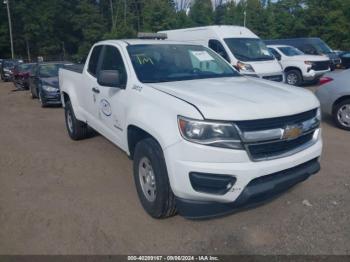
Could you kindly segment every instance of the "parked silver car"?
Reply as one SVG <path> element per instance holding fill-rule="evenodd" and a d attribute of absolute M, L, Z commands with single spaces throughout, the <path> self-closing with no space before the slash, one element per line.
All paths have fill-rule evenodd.
<path fill-rule="evenodd" d="M 321 79 L 321 87 L 317 90 L 316 94 L 320 101 L 321 105 L 322 112 L 325 114 L 331 115 L 336 125 L 340 128 L 350 131 L 350 70 L 346 70 L 336 74 L 330 75 Z"/>

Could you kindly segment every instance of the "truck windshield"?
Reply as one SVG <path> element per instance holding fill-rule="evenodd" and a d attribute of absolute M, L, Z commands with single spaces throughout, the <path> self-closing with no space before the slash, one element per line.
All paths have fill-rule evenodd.
<path fill-rule="evenodd" d="M 263 61 L 274 60 L 274 57 L 270 53 L 264 42 L 258 38 L 227 38 L 223 39 L 233 54 L 238 60 L 246 62 L 251 61 Z"/>
<path fill-rule="evenodd" d="M 318 41 L 314 41 L 314 46 L 317 50 L 319 54 L 328 54 L 333 52 L 331 48 L 324 42 L 320 39 Z"/>
<path fill-rule="evenodd" d="M 146 83 L 152 83 L 178 81 L 199 79 L 240 76 L 241 75 L 229 65 L 218 55 L 209 49 L 202 46 L 192 45 L 170 44 L 147 44 L 143 45 L 132 45 L 127 47 L 127 49 L 137 76 L 140 81 Z"/>
<path fill-rule="evenodd" d="M 278 48 L 284 55 L 289 56 L 293 56 L 304 55 L 304 53 L 296 48 L 292 47 L 280 47 Z"/>

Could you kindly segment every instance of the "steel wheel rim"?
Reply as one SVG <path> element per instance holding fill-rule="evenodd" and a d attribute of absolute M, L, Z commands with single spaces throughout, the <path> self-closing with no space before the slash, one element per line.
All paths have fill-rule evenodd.
<path fill-rule="evenodd" d="M 350 104 L 346 104 L 339 108 L 338 112 L 337 113 L 337 118 L 340 124 L 346 127 L 350 127 Z"/>
<path fill-rule="evenodd" d="M 147 157 L 144 157 L 140 160 L 139 165 L 139 179 L 141 187 L 142 190 L 144 195 L 149 202 L 154 202 L 156 198 L 156 184 L 155 177 L 152 165 L 150 161 Z"/>
<path fill-rule="evenodd" d="M 73 121 L 72 116 L 70 111 L 68 111 L 67 114 L 67 120 L 68 128 L 71 133 L 73 133 Z"/>
<path fill-rule="evenodd" d="M 290 73 L 292 74 L 288 74 L 287 77 L 287 83 L 291 85 L 295 85 L 297 83 L 298 79 L 297 75 L 294 73 Z"/>

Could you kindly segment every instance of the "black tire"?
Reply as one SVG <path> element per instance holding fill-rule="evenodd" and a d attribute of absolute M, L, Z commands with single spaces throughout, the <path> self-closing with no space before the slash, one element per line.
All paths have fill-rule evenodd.
<path fill-rule="evenodd" d="M 337 127 L 338 127 L 345 130 L 350 131 L 350 119 L 345 121 L 338 118 L 338 115 L 342 112 L 340 112 L 344 106 L 349 106 L 350 108 L 350 99 L 345 99 L 347 100 L 344 100 L 334 106 L 332 117 L 333 117 L 333 120 Z"/>
<path fill-rule="evenodd" d="M 43 99 L 41 95 L 41 93 L 39 90 L 39 101 L 42 108 L 48 107 L 47 106 L 47 104 Z"/>
<path fill-rule="evenodd" d="M 71 139 L 76 140 L 81 140 L 86 138 L 89 137 L 89 129 L 87 124 L 83 122 L 76 119 L 70 100 L 65 103 L 65 117 L 66 127 L 69 135 Z M 69 119 L 71 119 L 71 123 L 69 123 Z"/>
<path fill-rule="evenodd" d="M 133 166 L 135 183 L 138 195 L 141 203 L 143 207 L 148 214 L 154 218 L 164 218 L 176 215 L 177 209 L 176 211 L 175 197 L 171 189 L 169 181 L 168 176 L 166 165 L 164 157 L 163 152 L 159 144 L 152 138 L 147 138 L 137 143 L 135 150 Z M 142 188 L 140 175 L 139 174 L 139 166 L 141 161 L 146 158 L 147 158 L 151 164 L 153 172 L 156 189 L 155 199 L 153 201 L 149 201 L 146 196 Z"/>
<path fill-rule="evenodd" d="M 303 80 L 302 76 L 300 71 L 295 69 L 286 72 L 286 83 L 290 85 L 299 86 L 302 84 Z"/>
<path fill-rule="evenodd" d="M 31 97 L 32 99 L 36 99 L 37 97 L 34 93 L 33 89 L 31 87 L 29 88 L 31 93 Z"/>

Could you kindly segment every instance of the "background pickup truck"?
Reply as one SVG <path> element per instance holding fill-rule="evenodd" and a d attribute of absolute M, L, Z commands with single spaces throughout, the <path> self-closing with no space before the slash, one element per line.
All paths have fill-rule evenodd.
<path fill-rule="evenodd" d="M 306 82 L 318 82 L 321 77 L 326 73 L 330 71 L 330 61 L 327 56 L 315 55 L 307 55 L 298 49 L 294 47 L 285 45 L 269 45 L 268 48 L 269 50 L 276 58 L 281 64 L 286 76 L 286 83 L 292 85 L 298 86 Z"/>
<path fill-rule="evenodd" d="M 88 138 L 90 126 L 125 151 L 133 161 L 134 179 L 139 198 L 144 208 L 152 217 L 159 218 L 171 216 L 177 212 L 188 218 L 203 218 L 226 214 L 246 206 L 255 205 L 271 198 L 318 172 L 322 143 L 320 132 L 320 117 L 319 102 L 311 92 L 279 83 L 242 76 L 231 65 L 209 48 L 195 44 L 155 40 L 110 40 L 97 43 L 92 48 L 83 69 L 76 67 L 59 70 L 59 84 L 68 133 L 73 140 Z"/>

